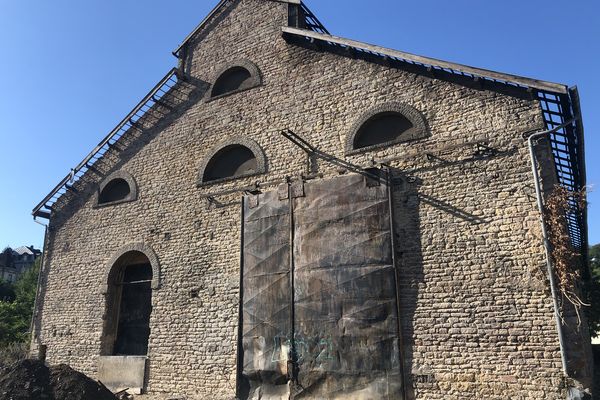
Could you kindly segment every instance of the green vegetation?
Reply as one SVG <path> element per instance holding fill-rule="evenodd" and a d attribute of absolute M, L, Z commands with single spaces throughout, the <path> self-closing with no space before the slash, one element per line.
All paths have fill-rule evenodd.
<path fill-rule="evenodd" d="M 589 310 L 589 322 L 591 334 L 593 336 L 600 335 L 600 244 L 595 245 L 590 247 L 589 252 L 591 279 L 589 295 L 589 299 L 591 303 L 591 306 Z"/>
<path fill-rule="evenodd" d="M 14 286 L 6 283 L 0 283 L 0 349 L 5 349 L 28 341 L 30 323 L 32 315 L 37 287 L 37 280 L 40 267 L 41 258 L 38 258 L 30 269 L 24 273 Z"/>

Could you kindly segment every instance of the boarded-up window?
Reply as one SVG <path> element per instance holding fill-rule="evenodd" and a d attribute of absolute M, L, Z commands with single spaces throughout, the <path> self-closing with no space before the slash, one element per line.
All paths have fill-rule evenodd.
<path fill-rule="evenodd" d="M 305 183 L 303 196 L 285 199 L 281 191 L 264 193 L 244 200 L 241 339 L 239 396 L 244 399 L 256 397 L 259 393 L 266 398 L 286 398 L 290 394 L 307 399 L 329 398 L 333 393 L 338 398 L 399 399 L 402 395 L 402 382 L 395 277 L 392 254 L 389 204 L 386 185 L 368 185 L 363 175 L 353 174 L 341 177 Z"/>

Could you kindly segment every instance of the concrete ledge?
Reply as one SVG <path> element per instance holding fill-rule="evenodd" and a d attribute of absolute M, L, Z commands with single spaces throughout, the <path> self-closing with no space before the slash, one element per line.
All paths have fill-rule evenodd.
<path fill-rule="evenodd" d="M 134 394 L 141 394 L 143 389 L 145 377 L 145 371 L 147 356 L 100 356 L 98 362 L 98 380 L 113 392 L 128 389 L 128 392 Z"/>

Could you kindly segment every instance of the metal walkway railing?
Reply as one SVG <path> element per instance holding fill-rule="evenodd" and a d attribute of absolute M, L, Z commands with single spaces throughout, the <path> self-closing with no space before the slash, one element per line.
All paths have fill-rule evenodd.
<path fill-rule="evenodd" d="M 156 122 L 164 116 L 158 109 L 157 104 L 169 106 L 166 94 L 171 93 L 180 80 L 177 69 L 173 67 L 157 84 L 113 130 L 66 176 L 60 182 L 32 211 L 33 217 L 49 218 L 54 205 L 60 197 L 70 191 L 75 191 L 73 184 L 79 180 L 89 170 L 94 168 L 95 163 L 103 157 L 119 140 L 126 132 L 132 129 L 141 129 L 139 122 L 142 118 L 148 118 L 152 119 Z"/>

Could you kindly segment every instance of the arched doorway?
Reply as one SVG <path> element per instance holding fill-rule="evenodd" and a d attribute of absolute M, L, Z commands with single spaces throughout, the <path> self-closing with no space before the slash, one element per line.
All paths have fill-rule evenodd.
<path fill-rule="evenodd" d="M 102 346 L 102 355 L 131 355 L 140 356 L 147 355 L 150 330 L 150 316 L 152 309 L 151 301 L 152 295 L 153 268 L 149 259 L 143 252 L 134 250 L 125 253 L 119 257 L 113 265 L 109 273 L 106 300 L 106 314 Z"/>

